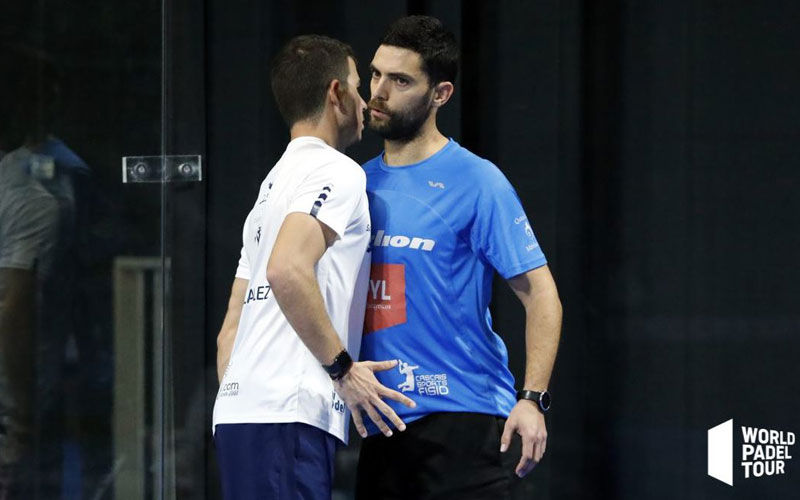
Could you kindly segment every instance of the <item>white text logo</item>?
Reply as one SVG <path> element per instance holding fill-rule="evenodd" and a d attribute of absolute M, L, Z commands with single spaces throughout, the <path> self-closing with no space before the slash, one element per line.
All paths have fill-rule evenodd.
<path fill-rule="evenodd" d="M 746 479 L 752 476 L 759 477 L 765 475 L 785 474 L 785 461 L 790 460 L 789 449 L 795 442 L 795 433 L 781 431 L 755 428 L 742 426 L 743 441 L 742 452 L 742 468 L 743 466 Z"/>
<path fill-rule="evenodd" d="M 387 294 L 386 287 L 386 280 L 374 280 L 370 279 L 370 289 L 373 301 L 377 301 L 379 300 L 384 301 L 391 300 L 391 296 Z M 380 300 L 378 297 L 378 292 L 380 289 Z"/>
<path fill-rule="evenodd" d="M 407 247 L 411 249 L 420 249 L 426 251 L 431 251 L 435 245 L 435 241 L 431 239 L 426 239 L 418 237 L 410 237 L 402 235 L 386 235 L 384 230 L 378 230 L 371 242 L 371 245 L 375 247 L 390 247 L 403 248 Z"/>
<path fill-rule="evenodd" d="M 402 392 L 416 392 L 420 395 L 433 396 L 443 396 L 449 394 L 449 388 L 446 373 L 415 375 L 414 371 L 420 368 L 416 365 L 413 366 L 406 362 L 398 359 L 398 369 L 401 374 L 405 376 L 405 380 L 396 387 Z"/>
<path fill-rule="evenodd" d="M 742 442 L 741 464 L 745 479 L 765 476 L 782 475 L 786 473 L 786 462 L 792 459 L 789 448 L 795 444 L 795 434 L 791 432 L 741 426 Z M 734 480 L 733 473 L 734 458 L 733 453 L 734 447 L 733 420 L 731 419 L 708 430 L 707 474 L 733 487 Z"/>

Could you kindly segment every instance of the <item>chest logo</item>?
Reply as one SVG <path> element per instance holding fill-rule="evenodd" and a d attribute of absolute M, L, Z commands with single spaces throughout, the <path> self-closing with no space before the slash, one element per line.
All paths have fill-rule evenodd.
<path fill-rule="evenodd" d="M 364 335 L 393 326 L 406 323 L 407 319 L 406 304 L 405 266 L 401 264 L 372 264 L 371 269 L 365 314 Z"/>
<path fill-rule="evenodd" d="M 378 230 L 375 234 L 371 242 L 371 247 L 384 247 L 407 248 L 415 250 L 432 251 L 435 245 L 435 240 L 418 237 L 410 237 L 402 235 L 389 235 L 385 234 L 384 230 Z"/>
<path fill-rule="evenodd" d="M 439 188 L 444 190 L 446 188 L 445 187 L 444 183 L 440 182 L 437 182 L 431 181 L 429 179 L 428 184 L 430 187 Z"/>

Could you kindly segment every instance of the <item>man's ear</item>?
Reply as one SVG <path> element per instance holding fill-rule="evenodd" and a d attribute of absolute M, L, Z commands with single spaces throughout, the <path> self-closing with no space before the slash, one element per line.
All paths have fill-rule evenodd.
<path fill-rule="evenodd" d="M 437 83 L 434 89 L 432 102 L 435 107 L 440 107 L 444 105 L 450 98 L 454 92 L 454 84 L 448 81 Z"/>
<path fill-rule="evenodd" d="M 327 94 L 327 98 L 331 105 L 335 107 L 339 107 L 341 100 L 341 95 L 342 89 L 340 81 L 338 79 L 334 79 L 328 84 Z"/>

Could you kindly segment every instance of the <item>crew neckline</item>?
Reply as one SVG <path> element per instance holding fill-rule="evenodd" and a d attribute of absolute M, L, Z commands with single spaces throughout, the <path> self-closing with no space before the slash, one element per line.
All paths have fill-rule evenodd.
<path fill-rule="evenodd" d="M 385 163 L 384 158 L 385 150 L 382 150 L 378 157 L 379 167 L 386 172 L 395 172 L 423 166 L 426 163 L 434 160 L 449 151 L 459 144 L 452 138 L 448 138 L 448 142 L 445 145 L 432 155 L 416 163 L 406 165 L 390 166 Z"/>
<path fill-rule="evenodd" d="M 287 149 L 291 149 L 307 144 L 315 144 L 322 145 L 329 148 L 333 148 L 322 139 L 318 137 L 312 136 L 300 136 L 288 142 Z"/>

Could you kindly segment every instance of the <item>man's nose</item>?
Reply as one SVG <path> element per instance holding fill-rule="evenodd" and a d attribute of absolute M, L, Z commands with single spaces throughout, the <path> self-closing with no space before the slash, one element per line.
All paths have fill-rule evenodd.
<path fill-rule="evenodd" d="M 388 97 L 388 91 L 387 80 L 385 77 L 381 77 L 376 82 L 375 80 L 371 88 L 372 98 L 377 98 L 385 101 Z"/>

